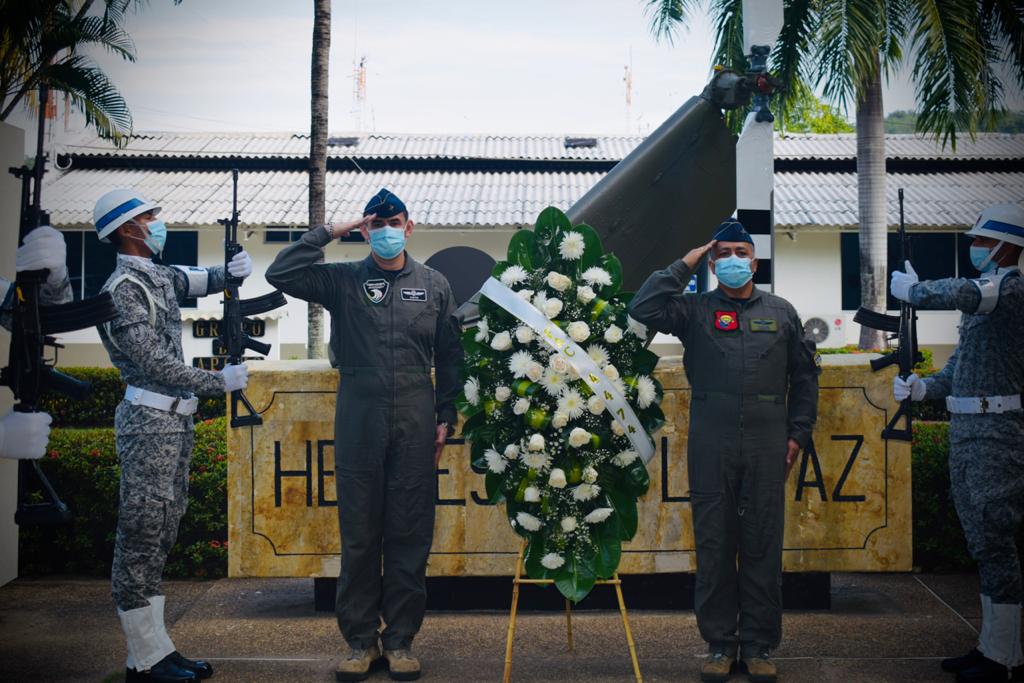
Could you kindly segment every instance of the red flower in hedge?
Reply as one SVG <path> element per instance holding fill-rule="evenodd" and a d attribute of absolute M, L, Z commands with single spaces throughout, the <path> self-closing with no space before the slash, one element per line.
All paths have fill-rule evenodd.
<path fill-rule="evenodd" d="M 52 459 L 57 459 L 59 456 L 59 452 L 55 449 L 51 449 L 48 454 L 48 457 Z"/>
<path fill-rule="evenodd" d="M 215 549 L 219 549 L 221 546 L 221 542 L 217 540 L 211 540 L 209 543 L 210 547 Z"/>
<path fill-rule="evenodd" d="M 89 456 L 94 458 L 99 456 L 100 455 L 100 451 L 98 449 L 94 448 L 89 452 Z"/>

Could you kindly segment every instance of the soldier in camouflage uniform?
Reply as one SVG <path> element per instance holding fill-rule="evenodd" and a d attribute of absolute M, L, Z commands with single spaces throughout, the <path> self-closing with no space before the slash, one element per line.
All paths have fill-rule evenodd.
<path fill-rule="evenodd" d="M 186 659 L 177 652 L 164 627 L 164 597 L 161 593 L 161 575 L 187 505 L 189 466 L 193 443 L 193 419 L 198 395 L 217 395 L 246 386 L 245 365 L 228 366 L 222 372 L 211 372 L 186 365 L 182 353 L 179 303 L 188 298 L 205 296 L 223 288 L 224 268 L 171 267 L 154 263 L 151 258 L 162 251 L 167 229 L 156 217 L 161 208 L 130 190 L 115 190 L 99 198 L 93 216 L 100 240 L 113 243 L 118 251 L 116 268 L 103 288 L 112 295 L 119 317 L 99 328 L 101 340 L 128 387 L 123 401 L 117 406 L 115 418 L 116 446 L 121 468 L 119 516 L 112 570 L 112 591 L 128 644 L 127 681 L 181 682 L 210 677 L 213 669 L 205 662 Z M 243 251 L 227 266 L 232 275 L 244 277 L 251 273 L 251 258 Z"/>
<path fill-rule="evenodd" d="M 924 380 L 912 374 L 905 380 L 897 377 L 893 388 L 897 400 L 945 399 L 951 415 L 949 462 L 952 494 L 970 551 L 979 567 L 983 619 L 978 646 L 966 655 L 942 661 L 942 669 L 956 673 L 959 683 L 1006 681 L 1012 672 L 1017 680 L 1024 680 L 1024 656 L 1021 649 L 1021 604 L 1024 599 L 1020 560 L 1015 541 L 1024 513 L 1024 418 L 1021 404 L 1024 379 L 1024 280 L 1019 272 L 1024 244 L 1024 209 L 1014 204 L 987 208 L 967 235 L 974 236 L 970 258 L 981 273 L 980 279 L 953 278 L 921 282 L 908 261 L 905 273 L 893 272 L 891 288 L 893 296 L 923 309 L 957 309 L 962 312 L 959 345 L 941 372 Z"/>

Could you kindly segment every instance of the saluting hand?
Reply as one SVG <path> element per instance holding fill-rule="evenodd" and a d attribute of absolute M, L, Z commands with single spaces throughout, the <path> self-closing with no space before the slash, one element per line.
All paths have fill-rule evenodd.
<path fill-rule="evenodd" d="M 347 234 L 353 230 L 365 227 L 369 229 L 371 221 L 376 217 L 375 213 L 363 217 L 355 221 L 338 225 L 334 224 L 327 224 L 327 229 L 331 234 L 333 238 L 339 238 Z"/>
<path fill-rule="evenodd" d="M 788 442 L 786 457 L 786 479 L 789 476 L 795 463 L 796 459 L 799 454 L 801 449 L 798 443 L 794 439 L 790 438 Z"/>
<path fill-rule="evenodd" d="M 683 261 L 691 270 L 695 268 L 704 256 L 717 245 L 717 240 L 713 240 L 708 243 L 700 247 L 693 249 L 683 257 Z"/>

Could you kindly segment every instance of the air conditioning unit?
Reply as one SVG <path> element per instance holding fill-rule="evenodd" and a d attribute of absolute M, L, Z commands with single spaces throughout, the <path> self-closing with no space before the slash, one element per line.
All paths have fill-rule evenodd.
<path fill-rule="evenodd" d="M 812 315 L 805 319 L 803 327 L 805 338 L 812 340 L 821 348 L 830 348 L 841 347 L 846 344 L 844 329 L 845 321 L 845 316 L 840 313 L 829 315 Z"/>

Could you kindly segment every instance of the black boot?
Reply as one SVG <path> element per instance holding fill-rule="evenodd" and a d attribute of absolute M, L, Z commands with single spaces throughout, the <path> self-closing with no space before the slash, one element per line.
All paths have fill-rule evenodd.
<path fill-rule="evenodd" d="M 183 668 L 176 663 L 173 654 L 165 657 L 146 671 L 140 671 L 130 668 L 126 669 L 125 683 L 188 683 L 200 680 L 197 673 L 189 669 Z"/>
<path fill-rule="evenodd" d="M 955 673 L 971 667 L 978 663 L 984 656 L 977 648 L 973 648 L 965 655 L 958 657 L 949 658 L 941 660 L 941 667 L 943 671 Z"/>
<path fill-rule="evenodd" d="M 201 660 L 192 660 L 185 657 L 175 650 L 170 656 L 179 667 L 193 671 L 196 675 L 198 679 L 203 680 L 212 677 L 213 673 L 212 665 L 205 661 Z"/>
<path fill-rule="evenodd" d="M 982 655 L 981 659 L 974 665 L 958 672 L 956 678 L 957 683 L 1004 683 L 1009 680 L 1009 674 L 1007 667 Z"/>

